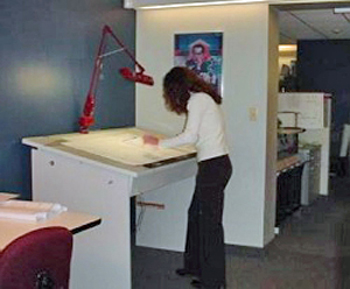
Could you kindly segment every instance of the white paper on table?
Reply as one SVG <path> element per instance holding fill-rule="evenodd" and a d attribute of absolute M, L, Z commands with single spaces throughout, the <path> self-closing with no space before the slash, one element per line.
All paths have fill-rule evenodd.
<path fill-rule="evenodd" d="M 135 133 L 124 133 L 122 134 L 109 135 L 101 137 L 81 138 L 67 141 L 62 143 L 62 145 L 67 146 L 104 157 L 130 165 L 142 165 L 187 155 L 195 152 L 194 146 L 183 146 L 176 148 L 160 148 L 156 146 L 146 145 L 143 142 L 142 135 Z"/>
<path fill-rule="evenodd" d="M 67 207 L 61 205 L 56 203 L 49 203 L 26 201 L 14 200 L 10 200 L 5 202 L 0 203 L 0 218 L 12 219 L 17 220 L 22 220 L 38 222 L 44 221 L 49 219 L 65 211 L 67 211 Z"/>
<path fill-rule="evenodd" d="M 15 193 L 10 193 L 0 192 L 0 203 L 3 202 L 8 201 L 8 200 L 17 198 L 20 195 Z"/>

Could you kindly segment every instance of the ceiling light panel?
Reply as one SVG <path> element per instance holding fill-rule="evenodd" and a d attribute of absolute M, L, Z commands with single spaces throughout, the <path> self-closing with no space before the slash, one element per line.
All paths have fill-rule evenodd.
<path fill-rule="evenodd" d="M 349 3 L 349 0 L 333 0 L 335 1 L 329 0 L 219 0 L 215 1 L 211 0 L 124 0 L 124 8 L 142 9 L 171 8 L 178 7 L 195 6 L 214 5 L 237 4 L 248 3 L 267 2 L 271 4 L 281 5 L 282 4 L 287 4 L 320 3 L 328 3 L 333 2 L 340 3 L 345 2 Z"/>
<path fill-rule="evenodd" d="M 219 0 L 215 1 L 203 0 L 175 0 L 171 1 L 165 0 L 127 0 L 123 3 L 125 8 L 154 9 L 168 8 L 187 7 L 201 6 L 218 5 L 238 4 L 251 3 L 264 2 L 268 2 L 268 0 Z"/>

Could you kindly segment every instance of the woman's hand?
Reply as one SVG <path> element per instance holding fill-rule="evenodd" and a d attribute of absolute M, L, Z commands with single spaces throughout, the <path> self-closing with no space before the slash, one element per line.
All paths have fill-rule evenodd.
<path fill-rule="evenodd" d="M 152 135 L 146 134 L 144 135 L 143 136 L 143 140 L 144 144 L 148 144 L 157 146 L 159 143 L 159 139 L 156 137 Z"/>

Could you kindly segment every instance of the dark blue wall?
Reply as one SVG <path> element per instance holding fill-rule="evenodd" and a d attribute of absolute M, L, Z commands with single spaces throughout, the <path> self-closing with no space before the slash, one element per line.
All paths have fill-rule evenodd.
<path fill-rule="evenodd" d="M 94 58 L 100 38 L 102 26 L 107 23 L 130 50 L 134 52 L 135 38 L 135 11 L 122 9 L 122 0 L 1 0 L 0 5 L 0 126 L 0 191 L 14 191 L 20 193 L 23 198 L 31 198 L 30 167 L 30 150 L 21 144 L 21 138 L 28 136 L 64 133 L 78 131 L 77 123 L 83 107 L 88 89 Z M 134 125 L 135 89 L 134 84 L 121 78 L 117 72 L 123 65 L 132 67 L 132 63 L 123 52 L 105 59 L 103 75 L 97 95 L 96 124 L 93 129 Z M 111 50 L 114 43 L 110 41 Z"/>
<path fill-rule="evenodd" d="M 341 135 L 344 123 L 350 123 L 350 40 L 335 40 L 319 41 L 312 40 L 308 41 L 299 41 L 298 46 L 298 59 L 297 72 L 299 91 L 313 91 L 328 92 L 333 95 L 332 106 L 331 151 L 331 156 L 339 156 L 339 151 Z"/>

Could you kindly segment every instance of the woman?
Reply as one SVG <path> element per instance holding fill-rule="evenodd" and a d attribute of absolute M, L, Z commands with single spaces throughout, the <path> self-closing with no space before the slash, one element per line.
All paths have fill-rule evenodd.
<path fill-rule="evenodd" d="M 164 78 L 163 86 L 165 103 L 168 109 L 178 114 L 187 114 L 187 121 L 184 131 L 176 137 L 162 140 L 150 135 L 143 135 L 144 143 L 164 147 L 172 147 L 192 143 L 196 145 L 197 151 L 198 169 L 195 190 L 188 214 L 188 221 L 186 247 L 184 257 L 184 267 L 176 270 L 177 274 L 183 276 L 190 275 L 195 277 L 191 284 L 196 287 L 210 289 L 220 289 L 225 287 L 225 268 L 224 235 L 222 222 L 224 195 L 224 190 L 232 172 L 224 131 L 224 120 L 220 106 L 222 99 L 214 89 L 190 70 L 184 67 L 174 67 Z"/>

